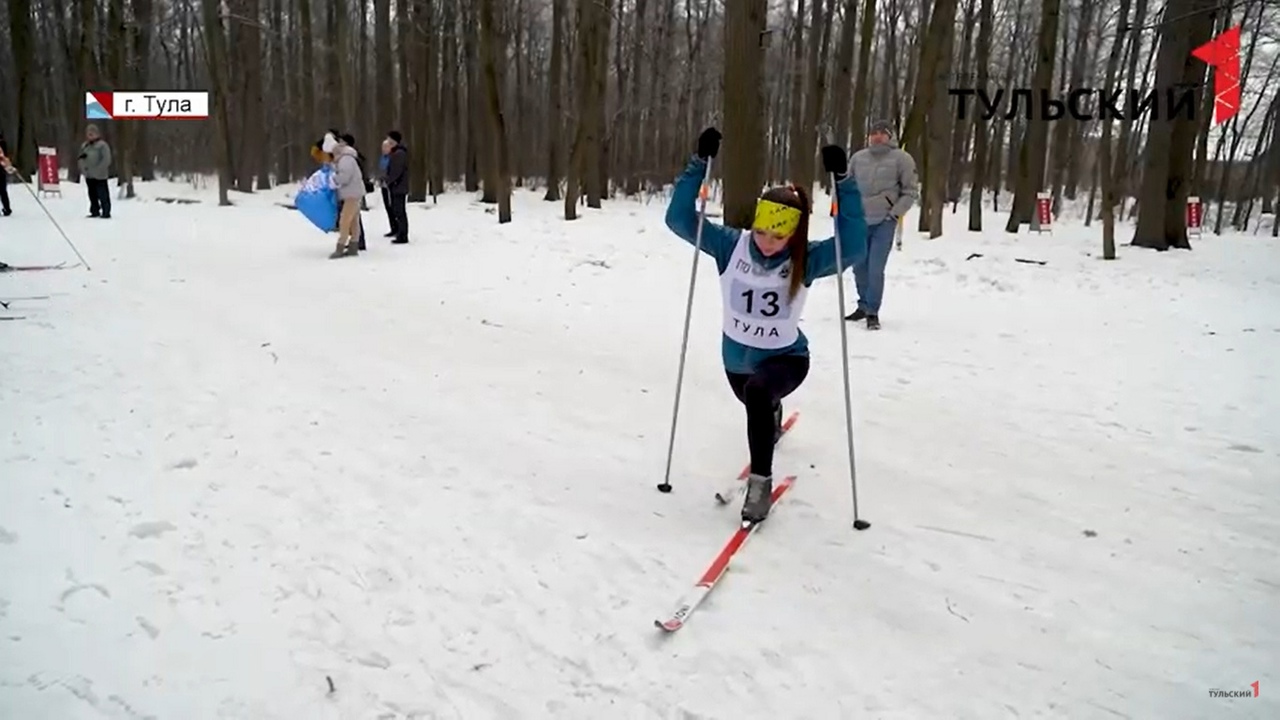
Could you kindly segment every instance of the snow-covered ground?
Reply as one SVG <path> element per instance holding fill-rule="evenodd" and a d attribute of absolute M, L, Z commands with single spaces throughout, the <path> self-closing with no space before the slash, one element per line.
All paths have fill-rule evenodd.
<path fill-rule="evenodd" d="M 1007 238 L 994 214 L 985 236 L 963 232 L 963 210 L 936 242 L 909 236 L 891 260 L 882 332 L 848 326 L 860 510 L 872 528 L 852 531 L 835 282 L 815 287 L 804 324 L 814 349 L 811 377 L 787 405 L 803 417 L 779 449 L 777 471 L 799 473 L 799 483 L 684 631 L 664 637 L 651 624 L 691 585 L 736 526 L 737 509 L 717 507 L 711 494 L 746 461 L 743 417 L 721 374 L 713 263 L 702 262 L 670 496 L 654 490 L 663 475 L 691 251 L 663 227 L 661 203 L 614 201 L 570 224 L 536 192 L 518 191 L 511 225 L 463 193 L 410 209 L 413 244 L 389 246 L 380 206 L 365 214 L 372 250 L 358 259 L 326 260 L 333 241 L 281 206 L 288 189 L 216 208 L 214 190 L 151 182 L 109 222 L 87 219 L 81 186 L 47 204 L 94 268 L 0 274 L 8 322 L 0 323 L 0 715 L 5 720 L 125 719 L 360 720 L 403 718 L 1277 718 L 1280 704 L 1280 244 L 1262 235 L 1201 238 L 1193 252 L 1154 253 L 1121 246 L 1119 261 L 1099 261 L 1098 226 Z M 76 261 L 29 194 L 14 186 L 14 216 L 0 219 L 0 260 L 13 264 Z M 1245 691 L 1259 681 L 1260 697 L 1211 698 L 1211 690 Z M 204 200 L 189 206 L 149 201 L 178 195 Z"/>

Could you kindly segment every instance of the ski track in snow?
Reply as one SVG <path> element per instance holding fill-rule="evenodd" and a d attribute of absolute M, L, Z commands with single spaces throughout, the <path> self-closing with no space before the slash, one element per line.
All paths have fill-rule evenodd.
<path fill-rule="evenodd" d="M 209 192 L 149 182 L 143 196 L 186 194 L 206 201 L 185 207 L 124 200 L 111 224 L 81 218 L 77 188 L 49 204 L 95 268 L 0 275 L 0 299 L 21 297 L 23 319 L 0 328 L 0 717 L 21 720 L 141 719 L 662 718 L 1277 718 L 1280 469 L 1280 245 L 1264 236 L 1203 237 L 1193 253 L 1151 253 L 1121 246 L 1118 262 L 1097 261 L 1093 230 L 1073 225 L 1011 241 L 993 214 L 986 237 L 961 232 L 966 213 L 946 218 L 954 233 L 931 243 L 910 235 L 891 259 L 882 332 L 848 325 L 860 507 L 872 529 L 852 531 L 834 283 L 815 285 L 804 322 L 815 353 L 809 381 L 787 404 L 803 417 L 779 448 L 778 469 L 800 481 L 684 631 L 661 638 L 651 625 L 697 577 L 734 528 L 736 508 L 717 508 L 710 494 L 745 461 L 744 423 L 719 367 L 719 301 L 712 262 L 702 262 L 670 496 L 654 491 L 663 471 L 691 250 L 662 226 L 662 205 L 616 201 L 565 224 L 560 206 L 519 190 L 509 226 L 461 193 L 410 210 L 414 244 L 388 246 L 380 206 L 365 215 L 372 251 L 358 259 L 325 260 L 332 241 L 272 203 L 284 190 L 217 209 Z M 67 248 L 22 194 L 0 226 L 6 263 L 59 262 Z M 1259 680 L 1261 698 L 1210 698 L 1210 689 L 1242 690 Z"/>

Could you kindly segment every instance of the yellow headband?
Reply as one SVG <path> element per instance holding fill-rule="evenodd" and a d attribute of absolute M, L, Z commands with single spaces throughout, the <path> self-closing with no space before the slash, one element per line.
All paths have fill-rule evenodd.
<path fill-rule="evenodd" d="M 753 229 L 771 233 L 784 237 L 789 236 L 798 228 L 803 213 L 798 209 L 769 200 L 762 199 L 757 202 L 753 224 Z"/>

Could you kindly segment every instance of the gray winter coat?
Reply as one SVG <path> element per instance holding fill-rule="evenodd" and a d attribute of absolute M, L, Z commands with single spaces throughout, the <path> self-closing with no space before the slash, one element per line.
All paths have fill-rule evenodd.
<path fill-rule="evenodd" d="M 872 145 L 857 152 L 851 158 L 851 168 L 863 199 L 865 217 L 868 225 L 876 225 L 890 218 L 895 220 L 905 214 L 918 199 L 919 195 L 916 164 L 913 158 L 891 140 L 883 145 Z"/>
<path fill-rule="evenodd" d="M 354 148 L 344 145 L 339 145 L 334 151 L 335 179 L 338 197 L 343 200 L 350 199 L 360 199 L 365 195 L 364 179 L 357 160 L 357 154 Z"/>
<path fill-rule="evenodd" d="M 112 153 L 110 147 L 105 140 L 99 139 L 92 142 L 86 142 L 82 144 L 78 161 L 81 173 L 85 178 L 100 180 L 106 180 L 109 176 L 109 170 L 112 159 Z"/>

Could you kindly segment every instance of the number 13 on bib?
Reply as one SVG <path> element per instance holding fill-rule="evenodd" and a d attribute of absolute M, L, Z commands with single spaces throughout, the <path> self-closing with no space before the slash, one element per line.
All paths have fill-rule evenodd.
<path fill-rule="evenodd" d="M 790 297 L 791 262 L 786 262 L 777 268 L 769 269 L 760 267 L 753 262 L 750 252 L 752 233 L 747 231 L 742 233 L 725 271 L 720 277 L 724 308 L 723 331 L 727 337 L 745 346 L 762 349 L 778 349 L 787 347 L 796 341 L 799 335 L 799 323 L 808 289 L 802 285 L 794 298 Z"/>

